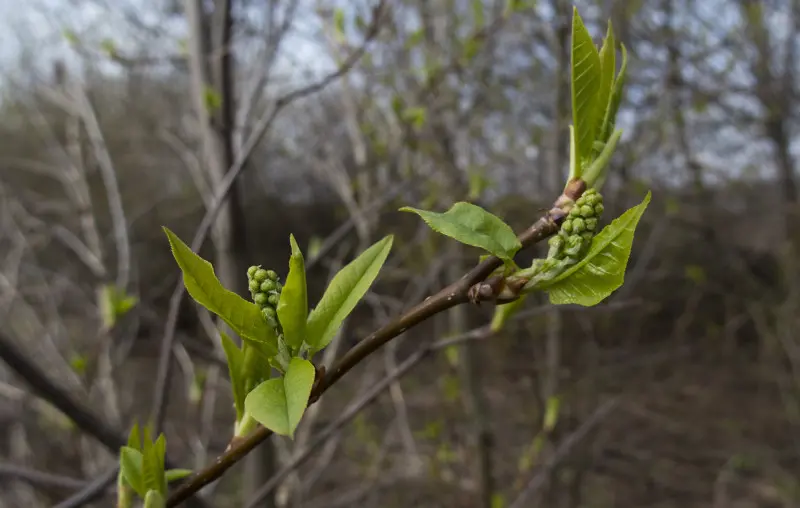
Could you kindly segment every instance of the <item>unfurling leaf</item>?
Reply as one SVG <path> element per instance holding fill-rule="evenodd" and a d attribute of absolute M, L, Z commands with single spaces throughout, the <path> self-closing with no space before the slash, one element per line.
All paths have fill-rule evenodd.
<path fill-rule="evenodd" d="M 622 285 L 634 237 L 635 229 L 652 196 L 649 191 L 643 201 L 620 216 L 593 238 L 591 246 L 584 258 L 550 282 L 542 285 L 541 289 L 549 293 L 550 302 L 554 304 L 576 304 L 584 306 L 592 306 L 598 304 Z"/>
<path fill-rule="evenodd" d="M 245 360 L 244 353 L 224 332 L 220 331 L 220 336 L 222 345 L 227 361 L 236 416 L 236 421 L 241 421 L 244 411 L 244 402 L 246 394 L 246 384 Z"/>
<path fill-rule="evenodd" d="M 309 361 L 299 358 L 293 358 L 289 364 L 286 374 L 282 377 L 270 379 L 260 384 L 247 395 L 245 402 L 246 411 L 257 421 L 277 434 L 293 437 L 294 432 L 302 417 L 307 405 L 315 377 L 315 368 Z"/>
<path fill-rule="evenodd" d="M 414 213 L 418 215 L 435 231 L 465 244 L 481 248 L 507 262 L 511 262 L 517 251 L 521 248 L 521 244 L 510 226 L 498 217 L 478 206 L 465 202 L 458 202 L 446 212 L 440 213 L 422 210 L 410 207 L 404 207 L 399 210 Z"/>
<path fill-rule="evenodd" d="M 306 341 L 312 353 L 321 350 L 330 343 L 341 325 L 367 291 L 377 276 L 391 249 L 394 236 L 388 235 L 367 249 L 355 259 L 343 268 L 333 277 L 318 304 L 308 316 Z"/>
<path fill-rule="evenodd" d="M 499 305 L 496 306 L 490 327 L 491 331 L 494 333 L 498 332 L 503 329 L 508 319 L 521 309 L 528 295 L 523 295 L 511 302 Z"/>
<path fill-rule="evenodd" d="M 595 116 L 596 125 L 595 132 L 595 140 L 601 137 L 605 131 L 605 124 L 609 121 L 613 121 L 613 117 L 611 118 L 607 115 L 613 94 L 614 77 L 616 72 L 616 43 L 613 31 L 612 25 L 609 21 L 607 34 L 599 54 L 601 65 L 601 71 L 599 88 L 597 93 L 598 97 L 597 113 Z M 603 143 L 608 140 L 600 139 Z"/>
<path fill-rule="evenodd" d="M 303 255 L 294 237 L 290 236 L 291 251 L 289 272 L 282 290 L 277 308 L 278 317 L 284 333 L 284 339 L 287 345 L 291 347 L 293 351 L 297 351 L 305 339 L 308 314 L 307 289 L 305 267 Z"/>
<path fill-rule="evenodd" d="M 169 240 L 173 254 L 183 274 L 183 280 L 188 292 L 197 302 L 222 319 L 244 340 L 250 341 L 254 346 L 270 357 L 277 353 L 277 338 L 273 329 L 265 321 L 258 306 L 245 300 L 235 293 L 225 288 L 217 278 L 212 265 L 196 254 L 172 232 L 164 226 L 165 232 Z"/>
<path fill-rule="evenodd" d="M 169 483 L 185 478 L 191 475 L 194 472 L 190 469 L 185 469 L 178 468 L 174 469 L 166 470 L 165 475 L 166 481 Z"/>
<path fill-rule="evenodd" d="M 601 65 L 600 59 L 597 49 L 576 8 L 573 12 L 572 35 L 571 66 L 572 79 L 571 88 L 573 120 L 575 132 L 575 146 L 578 177 L 583 168 L 590 163 L 595 138 L 596 118 L 598 107 L 598 90 L 600 85 Z"/>
<path fill-rule="evenodd" d="M 142 498 L 146 495 L 147 490 L 144 481 L 142 473 L 143 463 L 142 453 L 137 449 L 127 446 L 121 448 L 120 453 L 120 475 L 129 486 Z"/>

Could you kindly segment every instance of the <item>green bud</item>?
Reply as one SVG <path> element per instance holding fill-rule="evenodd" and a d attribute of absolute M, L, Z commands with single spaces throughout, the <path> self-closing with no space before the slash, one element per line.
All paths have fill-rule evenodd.
<path fill-rule="evenodd" d="M 573 226 L 572 221 L 573 220 L 568 218 L 562 223 L 561 227 L 561 231 L 568 233 L 572 232 Z"/>
<path fill-rule="evenodd" d="M 255 293 L 259 291 L 259 283 L 255 280 L 250 280 L 248 284 L 249 290 L 253 293 Z"/>
<path fill-rule="evenodd" d="M 561 250 L 566 242 L 563 237 L 557 235 L 552 237 L 548 241 L 550 248 L 548 253 L 547 258 L 554 258 L 559 256 Z"/>
<path fill-rule="evenodd" d="M 260 284 L 260 291 L 265 293 L 271 291 L 275 290 L 276 286 L 275 282 L 269 279 L 266 280 Z"/>
<path fill-rule="evenodd" d="M 587 204 L 588 205 L 583 205 L 580 207 L 581 215 L 584 218 L 589 218 L 593 216 L 594 216 L 595 212 L 593 208 Z"/>
<path fill-rule="evenodd" d="M 595 213 L 598 217 L 601 216 L 604 210 L 604 206 L 601 201 L 601 203 L 596 204 L 594 207 Z"/>
<path fill-rule="evenodd" d="M 578 206 L 576 205 L 570 210 L 569 215 L 571 217 L 579 217 L 580 215 L 580 210 Z"/>
<path fill-rule="evenodd" d="M 280 282 L 276 282 L 276 289 L 275 289 L 279 294 L 282 290 L 283 286 Z"/>
<path fill-rule="evenodd" d="M 588 218 L 584 220 L 585 226 L 587 231 L 592 232 L 594 232 L 596 228 L 598 223 L 598 219 L 595 217 L 591 217 L 593 218 Z"/>
<path fill-rule="evenodd" d="M 585 231 L 580 235 L 584 241 L 583 244 L 584 246 L 588 246 L 590 243 L 593 237 L 593 233 L 590 231 Z"/>
<path fill-rule="evenodd" d="M 275 281 L 279 280 L 278 279 L 278 275 L 275 271 L 271 270 L 268 270 L 267 272 L 267 276 L 270 280 Z"/>
<path fill-rule="evenodd" d="M 250 266 L 247 271 L 248 278 L 253 278 L 256 272 L 259 268 L 258 266 Z"/>
<path fill-rule="evenodd" d="M 268 296 L 264 293 L 256 293 L 253 298 L 254 302 L 258 305 L 262 307 L 266 306 L 268 303 Z"/>
<path fill-rule="evenodd" d="M 262 313 L 265 318 L 270 319 L 275 319 L 277 316 L 276 310 L 270 307 L 266 307 L 262 309 Z"/>
<path fill-rule="evenodd" d="M 580 218 L 581 217 L 577 217 L 573 219 L 573 233 L 579 233 L 583 232 L 586 228 L 585 224 L 584 219 Z"/>
<path fill-rule="evenodd" d="M 268 298 L 268 303 L 272 306 L 274 307 L 278 305 L 279 301 L 279 296 L 276 294 L 270 294 Z"/>
<path fill-rule="evenodd" d="M 263 269 L 258 268 L 260 269 L 257 269 L 253 276 L 254 280 L 258 281 L 260 283 L 265 281 L 268 277 L 268 271 Z"/>

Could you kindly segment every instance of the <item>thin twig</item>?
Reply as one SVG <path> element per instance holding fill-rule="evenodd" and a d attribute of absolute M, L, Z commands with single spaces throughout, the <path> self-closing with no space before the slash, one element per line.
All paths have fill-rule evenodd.
<path fill-rule="evenodd" d="M 78 489 L 88 484 L 85 480 L 44 472 L 29 468 L 12 464 L 0 463 L 0 477 L 12 478 L 26 482 L 32 486 L 50 488 L 52 487 L 66 489 Z"/>

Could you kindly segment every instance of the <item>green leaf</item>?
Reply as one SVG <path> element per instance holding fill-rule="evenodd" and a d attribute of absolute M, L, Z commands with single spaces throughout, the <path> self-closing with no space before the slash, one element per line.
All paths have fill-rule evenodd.
<path fill-rule="evenodd" d="M 426 118 L 426 109 L 423 107 L 409 107 L 402 111 L 401 118 L 405 121 L 410 123 L 417 128 L 421 128 L 425 124 Z"/>
<path fill-rule="evenodd" d="M 595 139 L 600 136 L 605 132 L 605 122 L 612 120 L 607 115 L 612 96 L 612 87 L 614 83 L 614 76 L 616 72 L 616 43 L 611 22 L 609 20 L 607 34 L 605 38 L 599 54 L 601 65 L 600 85 L 598 91 L 598 102 L 596 118 Z"/>
<path fill-rule="evenodd" d="M 597 110 L 598 96 L 598 90 L 600 83 L 601 66 L 599 54 L 576 8 L 573 12 L 571 61 L 572 83 L 572 99 L 573 121 L 575 128 L 575 145 L 579 177 L 584 166 L 590 162 L 595 138 L 595 129 L 596 125 L 595 116 Z"/>
<path fill-rule="evenodd" d="M 248 343 L 244 343 L 242 347 L 244 362 L 243 372 L 244 386 L 244 393 L 245 395 L 256 386 L 262 382 L 270 378 L 272 373 L 271 368 L 270 361 L 275 359 L 277 356 L 268 357 Z"/>
<path fill-rule="evenodd" d="M 432 212 L 409 207 L 400 208 L 400 210 L 415 213 L 421 217 L 434 231 L 454 239 L 462 243 L 483 249 L 509 263 L 520 248 L 521 244 L 509 225 L 498 217 L 478 206 L 467 202 L 458 202 L 445 213 Z"/>
<path fill-rule="evenodd" d="M 235 293 L 225 288 L 218 280 L 210 263 L 196 254 L 172 232 L 164 226 L 174 256 L 183 273 L 183 280 L 188 292 L 197 302 L 222 319 L 244 340 L 252 341 L 255 347 L 260 347 L 267 355 L 271 356 L 277 353 L 277 340 L 274 330 L 266 323 L 257 305 L 247 301 Z"/>
<path fill-rule="evenodd" d="M 294 432 L 302 417 L 307 405 L 315 377 L 315 369 L 310 361 L 299 358 L 293 358 L 284 377 L 271 379 L 260 384 L 248 394 L 245 403 L 246 410 L 253 418 L 276 434 L 288 436 L 293 438 Z"/>
<path fill-rule="evenodd" d="M 191 469 L 186 469 L 176 468 L 165 471 L 165 475 L 166 481 L 169 483 L 185 478 L 194 473 Z"/>
<path fill-rule="evenodd" d="M 283 330 L 286 343 L 294 351 L 298 350 L 305 339 L 308 314 L 307 287 L 304 260 L 302 253 L 294 237 L 290 234 L 291 254 L 289 264 L 289 272 L 282 290 L 277 309 L 278 318 Z"/>
<path fill-rule="evenodd" d="M 479 29 L 484 26 L 485 22 L 484 9 L 483 0 L 472 0 L 472 10 L 475 27 Z"/>
<path fill-rule="evenodd" d="M 344 39 L 345 31 L 345 20 L 344 11 L 340 8 L 336 8 L 334 11 L 334 24 L 335 34 L 340 40 Z"/>
<path fill-rule="evenodd" d="M 549 433 L 554 429 L 558 419 L 560 406 L 560 399 L 556 396 L 550 396 L 547 400 L 543 424 L 543 430 Z"/>
<path fill-rule="evenodd" d="M 136 450 L 141 450 L 141 442 L 138 423 L 135 423 L 130 431 L 127 443 L 127 446 Z"/>
<path fill-rule="evenodd" d="M 585 257 L 553 280 L 540 287 L 549 293 L 550 302 L 554 304 L 568 304 L 572 303 L 584 306 L 593 306 L 602 301 L 623 284 L 625 272 L 633 241 L 635 229 L 652 197 L 649 191 L 643 201 L 620 216 L 593 238 L 591 246 Z"/>
<path fill-rule="evenodd" d="M 619 73 L 614 81 L 614 85 L 610 100 L 609 106 L 606 112 L 606 118 L 604 121 L 605 128 L 600 140 L 604 142 L 610 138 L 615 129 L 616 121 L 616 116 L 624 93 L 624 89 L 627 66 L 627 51 L 624 45 L 621 44 L 622 61 Z"/>
<path fill-rule="evenodd" d="M 240 421 L 244 412 L 244 402 L 246 394 L 246 383 L 245 360 L 243 351 L 239 349 L 230 337 L 220 330 L 221 343 L 226 356 L 232 390 L 234 405 L 236 412 L 236 420 Z"/>
<path fill-rule="evenodd" d="M 309 314 L 307 324 L 307 336 L 306 340 L 312 353 L 320 350 L 330 343 L 344 320 L 352 311 L 360 300 L 365 294 L 377 276 L 391 249 L 393 241 L 393 235 L 388 235 L 367 249 L 355 259 L 343 268 L 333 277 L 318 304 Z"/>
<path fill-rule="evenodd" d="M 491 331 L 494 333 L 498 332 L 503 329 L 508 319 L 521 309 L 528 295 L 521 295 L 518 299 L 511 302 L 499 305 L 496 306 L 490 327 Z"/>
<path fill-rule="evenodd" d="M 155 490 L 149 490 L 145 496 L 143 508 L 163 508 L 166 506 L 163 495 L 159 492 Z"/>
<path fill-rule="evenodd" d="M 127 446 L 123 446 L 120 451 L 120 474 L 127 483 L 140 497 L 144 497 L 147 491 L 144 481 L 142 472 L 143 464 L 143 460 L 142 453 L 137 449 Z"/>

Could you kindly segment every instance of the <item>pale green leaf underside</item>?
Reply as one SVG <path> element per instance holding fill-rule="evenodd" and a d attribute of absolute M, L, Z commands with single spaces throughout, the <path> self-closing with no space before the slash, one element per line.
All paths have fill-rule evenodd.
<path fill-rule="evenodd" d="M 521 244 L 511 227 L 498 217 L 478 206 L 467 202 L 458 202 L 447 211 L 443 213 L 432 212 L 409 207 L 404 207 L 399 210 L 414 213 L 418 215 L 435 231 L 465 244 L 483 249 L 505 261 L 511 261 L 516 252 L 521 248 Z"/>
<path fill-rule="evenodd" d="M 164 227 L 175 258 L 183 273 L 183 280 L 188 292 L 197 302 L 222 319 L 243 339 L 258 343 L 270 356 L 277 353 L 277 340 L 274 332 L 262 317 L 258 306 L 246 300 L 223 286 L 217 278 L 212 265 L 195 253 L 173 233 L 168 228 Z"/>
<path fill-rule="evenodd" d="M 584 306 L 592 306 L 598 304 L 622 285 L 634 237 L 635 229 L 652 196 L 649 191 L 643 201 L 638 205 L 628 210 L 594 237 L 589 251 L 583 259 L 551 282 L 541 288 L 548 292 L 551 304 L 576 304 Z"/>
<path fill-rule="evenodd" d="M 319 351 L 330 343 L 344 320 L 352 311 L 371 286 L 388 256 L 392 246 L 393 236 L 389 235 L 372 245 L 336 274 L 331 281 L 317 306 L 309 314 L 307 324 L 307 343 L 313 351 Z"/>
<path fill-rule="evenodd" d="M 575 137 L 578 172 L 590 160 L 595 139 L 595 132 L 596 124 L 595 117 L 598 107 L 598 91 L 600 84 L 601 66 L 599 54 L 575 7 L 573 15 L 571 67 L 572 77 L 571 93 L 572 97 L 573 123 L 575 128 Z"/>
<path fill-rule="evenodd" d="M 289 264 L 289 272 L 282 290 L 277 309 L 278 318 L 283 330 L 285 342 L 296 351 L 302 344 L 306 335 L 306 324 L 308 316 L 307 287 L 304 259 L 299 247 L 294 237 L 290 235 L 291 253 Z"/>
<path fill-rule="evenodd" d="M 292 437 L 296 428 L 300 421 L 307 405 L 315 375 L 315 369 L 309 361 L 299 358 L 293 358 L 284 377 L 267 380 L 259 385 L 248 394 L 245 403 L 246 411 L 257 421 L 277 434 Z"/>

